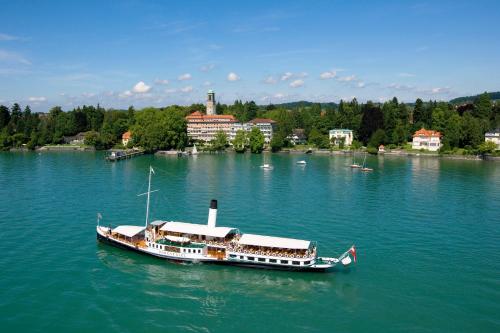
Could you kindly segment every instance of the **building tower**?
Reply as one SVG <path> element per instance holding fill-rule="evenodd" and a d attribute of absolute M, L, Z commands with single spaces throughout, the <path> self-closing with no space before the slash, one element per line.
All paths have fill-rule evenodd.
<path fill-rule="evenodd" d="M 216 110 L 215 93 L 212 91 L 214 90 L 209 90 L 208 93 L 207 97 L 206 112 L 207 115 L 214 115 L 216 114 Z"/>

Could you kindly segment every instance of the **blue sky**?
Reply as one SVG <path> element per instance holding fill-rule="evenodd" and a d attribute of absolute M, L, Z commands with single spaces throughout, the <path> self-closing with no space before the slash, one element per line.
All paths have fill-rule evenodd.
<path fill-rule="evenodd" d="M 44 1 L 2 1 L 0 7 L 0 103 L 7 104 L 17 101 L 41 112 L 57 104 L 68 110 L 78 105 L 99 103 L 107 108 L 158 106 L 204 102 L 207 89 L 214 89 L 218 100 L 231 104 L 235 99 L 254 100 L 259 104 L 304 100 L 327 102 L 356 97 L 360 100 L 382 101 L 397 96 L 400 100 L 413 101 L 417 98 L 445 100 L 458 96 L 500 90 L 500 45 L 498 41 L 500 1 L 246 1 Z"/>

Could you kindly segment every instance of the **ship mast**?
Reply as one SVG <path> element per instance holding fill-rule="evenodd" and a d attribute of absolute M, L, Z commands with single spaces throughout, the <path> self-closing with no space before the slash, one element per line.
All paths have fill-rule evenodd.
<path fill-rule="evenodd" d="M 147 199 L 146 216 L 145 225 L 147 228 L 149 217 L 149 208 L 150 202 L 151 186 L 151 182 L 152 174 L 154 174 L 154 170 L 153 170 L 152 166 L 150 166 L 149 177 L 148 186 Z"/>

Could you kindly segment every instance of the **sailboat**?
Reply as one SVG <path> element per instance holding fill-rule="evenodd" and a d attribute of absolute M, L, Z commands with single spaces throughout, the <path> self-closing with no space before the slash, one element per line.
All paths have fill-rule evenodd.
<path fill-rule="evenodd" d="M 191 152 L 192 155 L 197 155 L 198 153 L 196 146 L 196 145 L 195 143 Z"/>
<path fill-rule="evenodd" d="M 363 164 L 363 165 L 361 169 L 361 171 L 368 172 L 369 172 L 374 170 L 371 168 L 366 167 L 366 152 L 364 157 Z"/>
<path fill-rule="evenodd" d="M 350 167 L 354 169 L 355 168 L 361 168 L 361 166 L 357 163 L 355 161 L 355 156 L 353 151 L 352 165 L 351 163 Z"/>
<path fill-rule="evenodd" d="M 151 182 L 154 171 L 151 165 L 149 171 L 148 192 L 139 195 L 147 195 L 145 224 L 139 225 L 120 225 L 113 228 L 100 225 L 102 215 L 98 212 L 96 232 L 99 241 L 121 248 L 163 259 L 176 262 L 198 262 L 295 271 L 325 271 L 339 264 L 348 266 L 353 259 L 356 263 L 356 249 L 354 245 L 338 257 L 318 257 L 317 243 L 313 241 L 253 234 L 241 233 L 238 228 L 217 226 L 217 200 L 211 200 L 207 223 L 202 224 L 162 220 L 149 221 L 149 214 L 150 195 L 158 190 L 151 190 Z"/>

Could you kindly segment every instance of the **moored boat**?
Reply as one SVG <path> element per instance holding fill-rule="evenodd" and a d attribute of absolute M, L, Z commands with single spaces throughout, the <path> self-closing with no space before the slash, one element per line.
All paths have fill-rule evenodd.
<path fill-rule="evenodd" d="M 207 224 L 198 224 L 185 222 L 156 220 L 149 223 L 149 205 L 151 190 L 151 177 L 154 171 L 150 168 L 147 198 L 146 221 L 144 226 L 126 225 L 120 225 L 113 228 L 100 225 L 101 214 L 98 214 L 98 223 L 96 230 L 98 240 L 122 248 L 177 262 L 200 262 L 264 268 L 286 270 L 309 271 L 323 271 L 333 267 L 340 263 L 345 266 L 351 263 L 351 255 L 356 262 L 356 250 L 354 245 L 339 257 L 318 257 L 316 242 L 306 240 L 241 233 L 237 228 L 217 226 L 217 200 L 211 200 Z"/>

